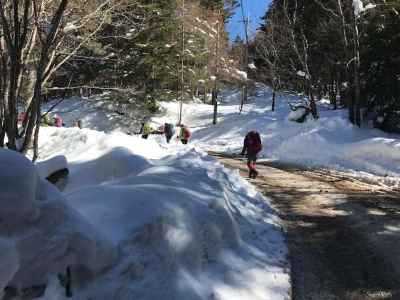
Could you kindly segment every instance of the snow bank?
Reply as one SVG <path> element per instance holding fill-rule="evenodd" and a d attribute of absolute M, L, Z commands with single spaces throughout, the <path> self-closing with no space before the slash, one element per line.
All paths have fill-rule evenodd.
<path fill-rule="evenodd" d="M 111 269 L 85 287 L 78 287 L 74 292 L 75 299 L 227 299 L 286 299 L 290 288 L 286 257 L 287 251 L 277 218 L 264 198 L 240 178 L 239 174 L 225 169 L 213 159 L 190 148 L 184 147 L 176 143 L 164 144 L 153 137 L 148 140 L 120 134 L 103 134 L 95 131 L 60 128 L 43 128 L 39 153 L 45 153 L 45 149 L 50 151 L 40 159 L 46 160 L 48 155 L 66 155 L 70 169 L 70 179 L 64 191 L 68 206 L 73 208 L 118 250 L 120 259 L 114 263 Z M 57 295 L 57 284 L 53 283 L 49 286 L 55 292 L 45 291 L 50 295 Z M 73 149 L 67 146 L 72 142 L 76 142 Z"/>
<path fill-rule="evenodd" d="M 36 170 L 32 163 L 27 159 L 10 150 L 0 149 L 0 181 L 1 185 L 0 192 L 0 198 L 2 199 L 0 207 L 0 217 L 2 226 L 9 227 L 13 227 L 25 222 L 35 220 L 38 216 L 39 210 L 35 202 L 38 195 L 38 191 L 39 179 L 37 175 Z"/>
<path fill-rule="evenodd" d="M 36 163 L 36 167 L 39 174 L 40 178 L 45 179 L 56 172 L 61 170 L 68 169 L 68 165 L 66 157 L 62 155 L 58 155 L 60 156 L 55 156 L 51 158 L 46 161 L 44 161 Z"/>
<path fill-rule="evenodd" d="M 40 179 L 36 168 L 28 159 L 17 153 L 9 150 L 0 150 L 0 163 L 1 167 L 0 178 L 0 200 L 2 204 L 0 208 L 0 247 L 1 251 L 0 278 L 0 287 L 2 292 L 5 286 L 12 286 L 19 290 L 47 283 L 49 274 L 55 274 L 65 272 L 67 266 L 71 266 L 75 275 L 84 270 L 88 276 L 98 274 L 111 265 L 117 254 L 111 243 L 78 213 L 66 204 L 61 194 L 45 180 Z M 80 282 L 84 282 L 87 278 L 83 277 Z"/>
<path fill-rule="evenodd" d="M 120 132 L 106 133 L 88 129 L 68 128 L 42 127 L 41 130 L 41 138 L 39 142 L 39 162 L 58 155 L 64 155 L 69 163 L 70 170 L 73 170 L 72 165 L 77 162 L 90 161 L 100 156 L 105 154 L 114 148 L 121 147 L 134 150 L 134 153 L 149 158 L 159 158 L 168 154 L 170 150 L 160 147 L 159 142 L 166 139 L 162 136 L 151 135 L 145 143 L 139 135 L 131 136 L 127 135 Z"/>

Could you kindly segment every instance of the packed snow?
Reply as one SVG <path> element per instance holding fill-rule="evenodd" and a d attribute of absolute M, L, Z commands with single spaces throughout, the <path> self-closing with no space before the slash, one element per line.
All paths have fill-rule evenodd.
<path fill-rule="evenodd" d="M 7 170 L 10 164 L 14 166 L 11 172 L 1 172 L 1 182 L 7 183 L 8 189 L 2 187 L 0 197 L 9 201 L 0 209 L 0 216 L 8 226 L 0 232 L 0 249 L 12 252 L 5 257 L 7 265 L 0 267 L 0 287 L 12 286 L 20 290 L 42 284 L 47 286 L 41 299 L 64 299 L 65 290 L 57 278 L 58 274 L 64 274 L 67 266 L 72 266 L 73 299 L 287 299 L 290 289 L 286 246 L 278 218 L 266 199 L 234 171 L 228 170 L 203 152 L 180 144 L 175 139 L 168 145 L 162 136 L 152 136 L 147 140 L 117 132 L 105 133 L 87 129 L 44 127 L 41 131 L 40 148 L 40 162 L 35 166 L 19 154 L 5 150 L 0 151 L 0 162 Z M 62 193 L 40 177 L 65 164 L 70 171 L 67 183 Z M 12 183 L 17 181 L 27 185 L 24 189 Z"/>

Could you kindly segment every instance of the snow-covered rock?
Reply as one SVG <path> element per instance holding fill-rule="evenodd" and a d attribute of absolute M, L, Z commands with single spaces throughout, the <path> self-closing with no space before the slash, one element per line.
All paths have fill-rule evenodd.
<path fill-rule="evenodd" d="M 307 109 L 303 107 L 300 107 L 295 110 L 290 112 L 288 116 L 288 120 L 293 121 L 300 122 L 300 120 L 304 120 L 304 118 L 307 113 Z"/>

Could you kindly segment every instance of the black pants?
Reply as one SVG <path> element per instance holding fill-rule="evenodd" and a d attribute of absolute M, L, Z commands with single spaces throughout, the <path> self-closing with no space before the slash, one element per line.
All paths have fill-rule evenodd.
<path fill-rule="evenodd" d="M 187 144 L 188 142 L 188 140 L 186 139 L 181 139 L 182 144 Z"/>
<path fill-rule="evenodd" d="M 166 139 L 167 143 L 170 143 L 170 141 L 172 137 L 173 136 L 166 135 Z"/>
<path fill-rule="evenodd" d="M 147 139 L 148 138 L 148 134 L 143 134 L 142 137 L 143 139 Z"/>

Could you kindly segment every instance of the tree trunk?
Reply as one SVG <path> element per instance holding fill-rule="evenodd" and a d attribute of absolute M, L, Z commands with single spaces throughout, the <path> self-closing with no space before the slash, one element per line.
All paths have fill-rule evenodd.
<path fill-rule="evenodd" d="M 275 87 L 273 88 L 272 101 L 272 105 L 271 110 L 274 111 L 275 111 L 275 106 L 276 96 Z"/>
<path fill-rule="evenodd" d="M 217 91 L 215 88 L 213 91 L 213 104 L 214 108 L 213 117 L 213 124 L 216 125 L 217 123 L 217 116 L 218 106 L 217 95 Z"/>
<path fill-rule="evenodd" d="M 311 83 L 308 83 L 308 89 L 307 87 L 309 99 L 309 104 L 311 113 L 314 119 L 318 119 L 319 117 L 317 108 L 315 100 L 312 89 L 312 87 Z"/>
<path fill-rule="evenodd" d="M 359 127 L 361 127 L 361 110 L 360 87 L 360 81 L 359 74 L 360 64 L 359 41 L 359 36 L 356 16 L 354 16 L 354 54 L 355 60 L 353 64 L 354 66 L 354 90 L 355 88 L 354 95 L 355 96 L 354 103 L 354 118 L 355 124 Z"/>
<path fill-rule="evenodd" d="M 239 110 L 239 113 L 241 113 L 243 109 L 244 103 L 246 102 L 247 96 L 247 85 L 245 85 L 241 88 L 243 89 L 242 92 L 241 102 Z"/>

